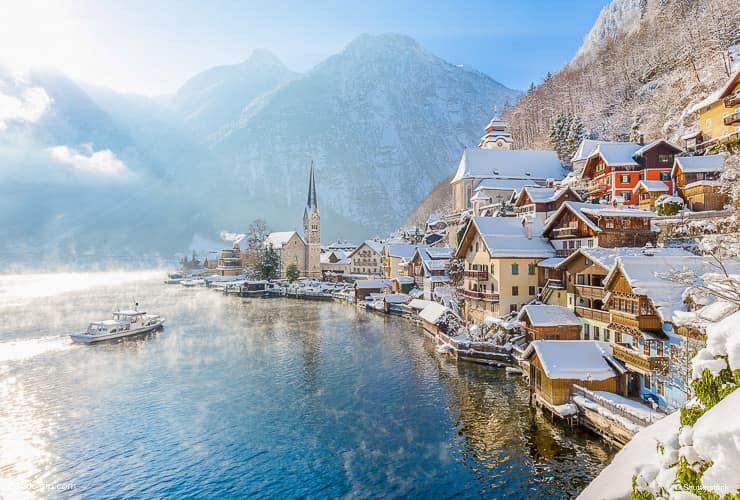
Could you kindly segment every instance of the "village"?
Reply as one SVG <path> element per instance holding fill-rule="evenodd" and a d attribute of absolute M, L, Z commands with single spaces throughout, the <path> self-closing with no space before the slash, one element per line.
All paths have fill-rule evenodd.
<path fill-rule="evenodd" d="M 513 139 L 505 120 L 495 115 L 486 128 L 477 148 L 464 148 L 450 187 L 453 201 L 451 211 L 431 214 L 423 227 L 403 228 L 388 237 L 371 239 L 355 244 L 344 241 L 322 244 L 316 169 L 310 164 L 307 201 L 303 216 L 303 235 L 296 231 L 267 232 L 264 224 L 247 233 L 230 235 L 231 246 L 186 263 L 182 272 L 172 275 L 169 283 L 191 286 L 207 286 L 228 295 L 343 301 L 378 313 L 401 315 L 421 325 L 441 355 L 504 369 L 512 376 L 522 375 L 529 387 L 531 403 L 565 424 L 585 426 L 616 446 L 624 446 L 639 430 L 682 407 L 692 396 L 690 360 L 706 345 L 705 328 L 738 314 L 737 289 L 740 262 L 731 250 L 737 239 L 738 198 L 726 188 L 740 181 L 730 176 L 740 131 L 740 73 L 735 73 L 725 84 L 691 109 L 699 126 L 679 144 L 661 138 L 645 139 L 636 125 L 624 143 L 583 138 L 569 162 L 563 162 L 554 151 L 512 149 Z"/>

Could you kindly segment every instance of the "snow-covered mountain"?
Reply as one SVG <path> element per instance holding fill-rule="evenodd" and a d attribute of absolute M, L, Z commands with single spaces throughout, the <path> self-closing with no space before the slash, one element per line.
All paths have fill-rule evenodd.
<path fill-rule="evenodd" d="M 613 0 L 603 8 L 593 26 L 584 39 L 584 41 L 576 56 L 577 59 L 586 55 L 602 45 L 607 39 L 616 37 L 623 33 L 629 32 L 638 26 L 640 20 L 646 12 L 648 0 Z"/>
<path fill-rule="evenodd" d="M 213 68 L 191 78 L 173 97 L 145 98 L 79 84 L 56 72 L 39 72 L 21 76 L 0 69 L 0 206 L 0 225 L 7 237 L 0 244 L 0 252 L 13 258 L 26 249 L 38 249 L 43 254 L 55 251 L 113 254 L 185 250 L 194 236 L 213 237 L 222 229 L 241 230 L 255 218 L 264 217 L 273 228 L 299 229 L 311 157 L 316 163 L 323 238 L 328 241 L 338 237 L 358 239 L 389 232 L 402 222 L 407 212 L 452 168 L 462 147 L 475 144 L 494 107 L 515 100 L 519 93 L 478 72 L 452 65 L 427 52 L 412 39 L 398 35 L 362 36 L 303 75 L 294 74 L 267 51 L 257 51 L 242 64 Z"/>
<path fill-rule="evenodd" d="M 250 57 L 240 64 L 219 66 L 204 71 L 189 79 L 177 92 L 171 101 L 170 108 L 196 140 L 207 139 L 225 125 L 237 121 L 243 110 L 256 98 L 295 78 L 297 74 L 288 69 L 275 55 L 264 49 L 256 49 Z"/>
<path fill-rule="evenodd" d="M 224 158 L 228 173 L 248 195 L 266 194 L 277 209 L 294 219 L 304 202 L 309 158 L 316 162 L 319 197 L 322 211 L 332 214 L 324 219 L 329 237 L 383 234 L 401 223 L 408 212 L 452 168 L 463 146 L 475 144 L 493 108 L 514 100 L 518 94 L 482 74 L 450 64 L 428 52 L 411 38 L 395 35 L 370 36 L 365 34 L 352 42 L 341 53 L 331 57 L 300 78 L 290 82 L 248 106 L 238 122 L 213 145 L 213 150 Z M 336 225 L 339 215 L 346 220 L 340 226 Z"/>

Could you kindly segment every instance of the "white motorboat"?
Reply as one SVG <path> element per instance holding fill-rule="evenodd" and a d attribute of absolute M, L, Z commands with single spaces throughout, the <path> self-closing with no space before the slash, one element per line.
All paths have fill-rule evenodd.
<path fill-rule="evenodd" d="M 112 319 L 90 323 L 86 331 L 79 333 L 75 333 L 70 335 L 73 341 L 87 344 L 102 341 L 126 337 L 150 332 L 163 326 L 166 319 L 158 315 L 148 314 L 146 312 L 134 310 L 123 310 L 114 312 Z"/>

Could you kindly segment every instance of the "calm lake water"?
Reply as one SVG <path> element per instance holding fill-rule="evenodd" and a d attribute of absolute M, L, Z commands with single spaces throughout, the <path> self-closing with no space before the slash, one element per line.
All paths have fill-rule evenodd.
<path fill-rule="evenodd" d="M 456 363 L 436 353 L 419 328 L 403 320 L 358 310 L 344 304 L 225 297 L 213 291 L 161 285 L 164 273 L 128 272 L 0 277 L 0 497 L 12 498 L 60 496 L 101 497 L 235 497 L 248 495 L 269 498 L 318 497 L 407 497 L 568 498 L 579 492 L 609 461 L 614 452 L 587 433 L 562 426 L 528 408 L 528 392 L 520 377 L 507 376 L 503 370 Z M 168 316 L 165 330 L 143 338 L 89 346 L 71 344 L 65 334 L 83 328 L 89 320 L 108 318 L 113 308 L 130 306 L 135 298 L 145 310 Z"/>

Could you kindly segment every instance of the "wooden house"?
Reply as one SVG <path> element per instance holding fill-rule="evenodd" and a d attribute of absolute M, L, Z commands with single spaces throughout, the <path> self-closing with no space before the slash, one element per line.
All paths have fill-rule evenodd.
<path fill-rule="evenodd" d="M 650 220 L 655 214 L 644 210 L 614 207 L 607 205 L 573 202 L 565 202 L 548 220 L 543 229 L 543 236 L 549 238 L 556 251 L 556 255 L 564 257 L 583 247 L 640 247 L 648 243 L 655 244 L 657 234 L 651 228 Z"/>
<path fill-rule="evenodd" d="M 242 270 L 242 260 L 238 248 L 229 248 L 227 249 L 222 249 L 219 254 L 216 270 L 216 274 L 219 276 L 235 276 L 241 274 Z"/>
<path fill-rule="evenodd" d="M 686 395 L 685 380 L 671 373 L 670 356 L 683 350 L 689 340 L 677 334 L 672 321 L 676 311 L 686 309 L 683 303 L 686 284 L 669 279 L 678 272 L 689 271 L 700 275 L 716 271 L 715 266 L 704 257 L 691 255 L 653 254 L 647 251 L 639 255 L 617 257 L 613 268 L 604 280 L 606 295 L 604 300 L 610 315 L 609 327 L 614 337 L 614 356 L 625 364 L 630 371 L 640 376 L 630 384 L 630 395 L 637 395 L 654 401 L 664 408 L 679 406 L 685 402 Z M 674 362 L 681 364 L 687 361 L 681 356 Z"/>
<path fill-rule="evenodd" d="M 569 308 L 553 305 L 540 305 L 530 304 L 523 307 L 519 314 L 517 319 L 524 327 L 528 341 L 539 340 L 580 340 L 582 325 L 577 316 Z"/>
<path fill-rule="evenodd" d="M 563 412 L 558 406 L 569 404 L 571 398 L 572 386 L 576 384 L 587 389 L 617 393 L 624 392 L 624 385 L 619 368 L 611 356 L 611 347 L 605 343 L 593 341 L 571 340 L 538 340 L 531 343 L 523 354 L 523 358 L 529 363 L 529 380 L 531 389 L 535 392 L 538 402 L 562 416 Z"/>
<path fill-rule="evenodd" d="M 672 173 L 675 182 L 676 192 L 684 201 L 687 207 L 694 211 L 721 210 L 729 201 L 727 195 L 721 191 L 722 185 L 720 178 L 724 165 L 725 157 L 721 154 L 714 155 L 678 157 L 675 161 Z"/>
<path fill-rule="evenodd" d="M 589 180 L 588 189 L 589 196 L 592 200 L 605 201 L 609 202 L 619 198 L 623 199 L 625 205 L 639 205 L 639 199 L 633 196 L 633 190 L 640 180 L 665 182 L 671 191 L 671 170 L 675 156 L 683 151 L 680 147 L 660 138 L 645 145 L 630 142 L 620 143 L 607 143 L 599 144 L 587 159 L 583 172 L 582 177 Z"/>
<path fill-rule="evenodd" d="M 579 202 L 583 201 L 576 191 L 569 187 L 562 188 L 535 186 L 525 186 L 516 194 L 512 197 L 514 208 L 516 213 L 522 216 L 530 216 L 538 218 L 542 223 L 560 207 L 565 201 L 575 201 Z"/>
<path fill-rule="evenodd" d="M 355 303 L 364 300 L 372 294 L 378 294 L 390 291 L 392 286 L 391 280 L 383 279 L 371 279 L 367 280 L 357 280 L 354 285 L 355 299 Z"/>
<path fill-rule="evenodd" d="M 653 211 L 655 208 L 655 203 L 659 197 L 671 193 L 671 188 L 669 184 L 663 181 L 647 180 L 640 180 L 633 190 L 633 195 L 637 198 L 640 210 Z"/>
<path fill-rule="evenodd" d="M 684 137 L 687 141 L 687 148 L 706 149 L 728 141 L 740 138 L 740 70 L 734 73 L 726 82 L 726 83 L 690 109 L 691 113 L 698 113 L 699 131 Z"/>

